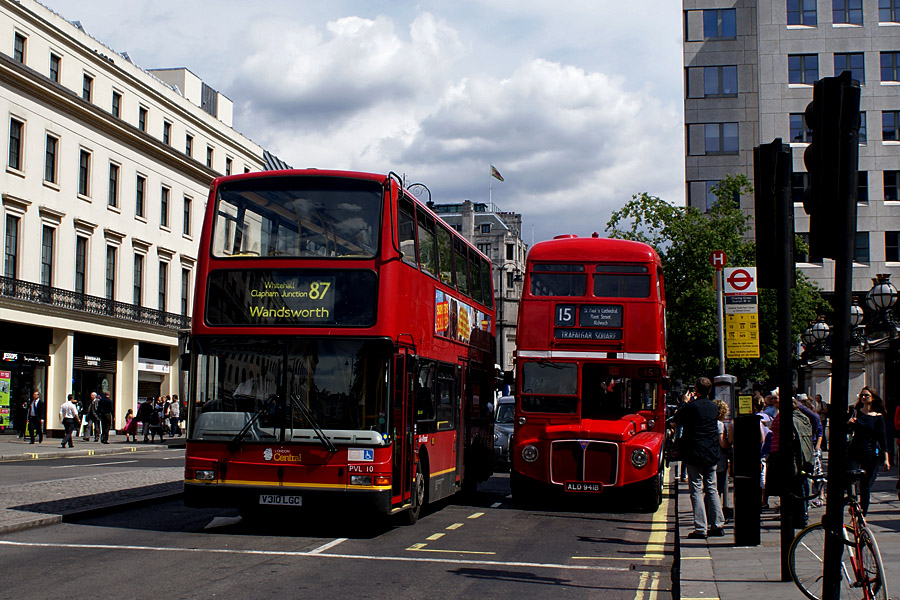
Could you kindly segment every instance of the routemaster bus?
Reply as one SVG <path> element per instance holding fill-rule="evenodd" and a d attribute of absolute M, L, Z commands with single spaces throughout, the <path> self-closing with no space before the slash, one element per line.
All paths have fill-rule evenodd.
<path fill-rule="evenodd" d="M 664 283 L 660 258 L 651 247 L 638 242 L 600 238 L 595 233 L 590 239 L 567 234 L 534 245 L 527 255 L 525 284 L 518 315 L 516 366 L 516 398 L 511 480 L 513 499 L 527 501 L 545 491 L 573 495 L 600 493 L 609 488 L 631 487 L 642 505 L 655 511 L 662 500 L 666 370 Z"/>
<path fill-rule="evenodd" d="M 216 179 L 212 184 L 200 240 L 189 354 L 189 405 L 184 494 L 188 507 L 237 507 L 242 515 L 294 514 L 345 505 L 359 514 L 368 509 L 415 523 L 423 506 L 485 480 L 492 474 L 492 401 L 495 384 L 493 291 L 490 260 L 406 190 L 399 176 L 323 170 L 289 170 L 237 175 Z"/>

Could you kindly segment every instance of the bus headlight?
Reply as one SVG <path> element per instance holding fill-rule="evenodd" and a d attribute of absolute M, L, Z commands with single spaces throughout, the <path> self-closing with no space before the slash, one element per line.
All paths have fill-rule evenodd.
<path fill-rule="evenodd" d="M 634 449 L 631 455 L 631 461 L 634 467 L 639 469 L 643 468 L 648 464 L 649 460 L 649 454 L 644 448 Z"/>
<path fill-rule="evenodd" d="M 215 481 L 215 470 L 198 470 L 200 469 L 194 471 L 194 479 L 200 481 Z"/>
<path fill-rule="evenodd" d="M 350 480 L 350 484 L 353 485 L 372 486 L 372 476 L 366 475 L 351 475 Z"/>
<path fill-rule="evenodd" d="M 533 445 L 527 445 L 522 450 L 522 457 L 525 461 L 530 463 L 536 461 L 539 455 L 538 449 Z"/>

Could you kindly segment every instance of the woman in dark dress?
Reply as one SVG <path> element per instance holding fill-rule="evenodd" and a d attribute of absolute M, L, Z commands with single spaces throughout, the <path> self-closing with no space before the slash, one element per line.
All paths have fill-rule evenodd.
<path fill-rule="evenodd" d="M 867 513 L 870 500 L 870 491 L 877 477 L 879 465 L 883 465 L 886 471 L 890 469 L 890 452 L 887 445 L 885 419 L 885 405 L 880 396 L 867 386 L 862 388 L 849 421 L 849 429 L 852 434 L 848 455 L 850 469 L 863 469 L 866 475 L 860 481 L 860 504 L 864 514 Z"/>

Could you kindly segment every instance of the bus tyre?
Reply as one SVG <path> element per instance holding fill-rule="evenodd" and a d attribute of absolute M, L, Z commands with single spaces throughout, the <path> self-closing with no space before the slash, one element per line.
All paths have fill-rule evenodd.
<path fill-rule="evenodd" d="M 655 476 L 637 486 L 639 490 L 639 495 L 638 502 L 646 511 L 652 513 L 657 511 L 662 503 L 663 491 L 663 481 L 662 470 L 658 470 Z"/>
<path fill-rule="evenodd" d="M 426 489 L 425 482 L 425 477 L 418 460 L 415 465 L 415 473 L 414 483 L 411 496 L 411 506 L 406 512 L 403 521 L 403 525 L 414 525 L 417 521 L 420 515 L 422 507 L 425 503 L 425 493 Z"/>

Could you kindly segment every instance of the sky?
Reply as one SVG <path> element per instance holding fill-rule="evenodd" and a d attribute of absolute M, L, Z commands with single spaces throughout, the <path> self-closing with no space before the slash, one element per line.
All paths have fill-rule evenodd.
<path fill-rule="evenodd" d="M 437 0 L 433 1 L 317 0 L 42 0 L 45 5 L 70 21 L 80 21 L 86 32 L 116 52 L 127 52 L 133 62 L 144 69 L 185 67 L 234 102 L 234 128 L 296 168 L 344 169 L 404 175 L 408 183 L 425 183 L 436 203 L 493 202 L 497 209 L 523 215 L 522 239 L 529 244 L 561 234 L 604 234 L 609 215 L 637 194 L 647 192 L 679 205 L 684 203 L 683 80 L 680 3 L 669 0 Z M 492 163 L 503 176 L 503 183 L 489 176 Z"/>

